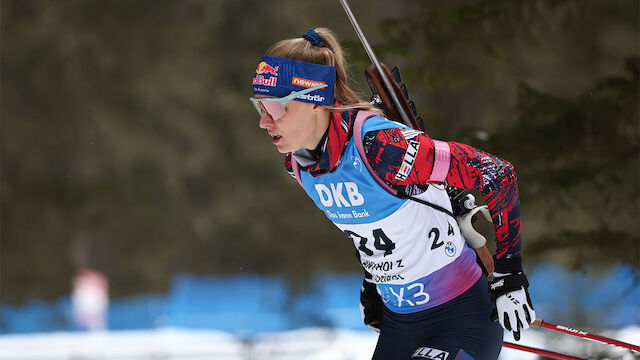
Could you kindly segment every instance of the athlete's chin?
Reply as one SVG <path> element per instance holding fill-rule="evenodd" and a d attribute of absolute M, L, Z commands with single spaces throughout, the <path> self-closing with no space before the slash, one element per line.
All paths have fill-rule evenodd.
<path fill-rule="evenodd" d="M 289 144 L 282 143 L 280 144 L 276 144 L 276 146 L 279 152 L 285 154 L 298 150 L 299 148 L 292 146 Z"/>
<path fill-rule="evenodd" d="M 288 146 L 284 145 L 276 145 L 277 148 L 280 153 L 285 154 L 295 151 L 297 149 L 292 149 Z"/>

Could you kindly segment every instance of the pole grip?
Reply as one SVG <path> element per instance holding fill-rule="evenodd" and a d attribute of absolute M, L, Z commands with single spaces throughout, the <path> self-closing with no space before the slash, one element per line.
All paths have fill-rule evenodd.
<path fill-rule="evenodd" d="M 544 322 L 544 320 L 540 318 L 536 318 L 534 322 L 529 325 L 536 328 L 540 328 Z"/>

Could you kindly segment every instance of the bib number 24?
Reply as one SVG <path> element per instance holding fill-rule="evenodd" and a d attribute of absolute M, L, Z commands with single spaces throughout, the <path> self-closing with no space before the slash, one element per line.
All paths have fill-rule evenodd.
<path fill-rule="evenodd" d="M 396 244 L 385 234 L 381 228 L 373 230 L 372 234 L 374 239 L 374 243 L 373 245 L 376 250 L 384 251 L 384 256 L 390 255 L 396 247 Z M 358 249 L 368 256 L 371 256 L 375 253 L 371 249 L 367 247 L 368 238 L 349 230 L 343 230 L 344 233 L 355 242 L 358 242 Z M 431 250 L 435 250 L 444 245 L 444 241 L 440 240 L 440 230 L 435 227 L 429 231 L 428 236 L 429 240 L 431 240 Z M 447 235 L 451 236 L 454 234 L 454 230 L 450 223 L 448 227 Z"/>

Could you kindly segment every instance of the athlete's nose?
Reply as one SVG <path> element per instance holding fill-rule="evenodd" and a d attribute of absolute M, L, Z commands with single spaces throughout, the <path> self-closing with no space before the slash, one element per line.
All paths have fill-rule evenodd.
<path fill-rule="evenodd" d="M 260 117 L 260 119 L 259 124 L 260 128 L 266 129 L 268 130 L 274 124 L 274 120 L 270 116 L 263 112 Z"/>

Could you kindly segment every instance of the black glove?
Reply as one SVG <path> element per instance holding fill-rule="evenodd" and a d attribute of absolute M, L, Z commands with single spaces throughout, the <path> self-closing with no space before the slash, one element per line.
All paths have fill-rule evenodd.
<path fill-rule="evenodd" d="M 523 272 L 513 273 L 498 273 L 494 272 L 490 278 L 489 285 L 489 291 L 492 299 L 496 307 L 496 315 L 502 327 L 509 331 L 513 331 L 513 336 L 517 342 L 520 338 L 520 329 L 525 329 L 529 328 L 529 324 L 535 321 L 536 315 L 532 305 L 528 291 L 528 282 L 526 277 Z"/>
<path fill-rule="evenodd" d="M 382 320 L 382 308 L 383 304 L 380 296 L 377 291 L 375 283 L 370 282 L 365 278 L 363 281 L 360 294 L 360 308 L 362 317 L 365 325 L 376 332 L 380 332 L 380 328 Z"/>

